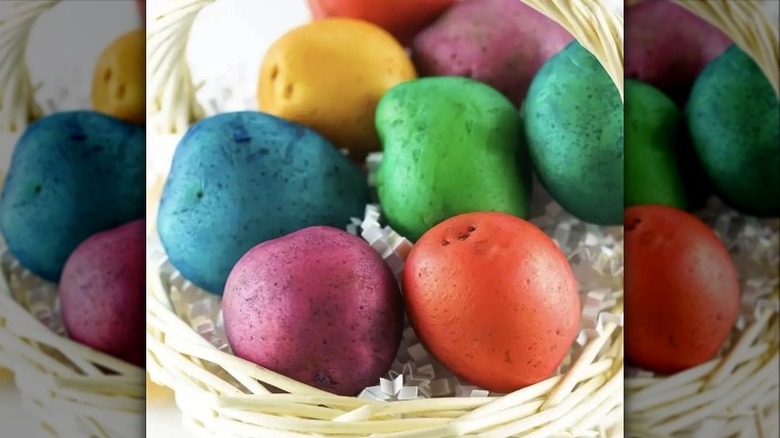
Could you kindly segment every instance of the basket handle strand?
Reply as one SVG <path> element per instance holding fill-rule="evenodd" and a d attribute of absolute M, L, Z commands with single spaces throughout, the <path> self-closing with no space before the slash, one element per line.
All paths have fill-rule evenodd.
<path fill-rule="evenodd" d="M 597 58 L 614 83 L 620 95 L 621 101 L 624 97 L 624 55 L 623 32 L 623 17 L 602 0 L 560 0 L 553 2 L 546 0 L 521 0 L 526 4 L 556 22 L 563 27 L 587 50 Z"/>
<path fill-rule="evenodd" d="M 746 53 L 756 62 L 770 82 L 776 94 L 780 97 L 780 72 L 778 62 L 780 60 L 777 22 L 770 19 L 762 8 L 764 1 L 758 0 L 725 1 L 707 0 L 676 0 L 677 4 L 702 18 L 718 28 L 729 37 Z"/>
<path fill-rule="evenodd" d="M 147 42 L 150 74 L 147 98 L 148 115 L 153 118 L 157 131 L 163 133 L 178 133 L 185 132 L 189 124 L 203 117 L 204 111 L 195 98 L 196 87 L 193 83 L 186 57 L 186 45 L 193 22 L 200 10 L 217 0 L 170 0 L 162 5 L 160 10 L 152 14 L 153 19 L 148 23 Z M 564 26 L 583 46 L 597 57 L 615 83 L 622 100 L 623 94 L 623 70 L 622 17 L 600 2 L 592 0 L 568 0 L 556 2 L 541 0 L 520 0 Z"/>
<path fill-rule="evenodd" d="M 184 133 L 191 123 L 205 116 L 202 106 L 197 101 L 195 95 L 197 88 L 193 83 L 186 55 L 186 48 L 192 26 L 197 14 L 205 7 L 217 0 L 170 0 L 158 3 L 159 10 L 152 11 L 151 19 L 147 25 L 148 80 L 147 93 L 147 114 L 159 133 Z"/>
<path fill-rule="evenodd" d="M 26 1 L 4 2 L 0 7 L 0 132 L 18 132 L 22 130 L 31 122 L 42 116 L 41 107 L 35 102 L 34 91 L 25 57 L 26 50 L 32 28 L 38 17 L 43 13 L 58 4 L 60 0 L 34 1 Z"/>
<path fill-rule="evenodd" d="M 677 4 L 711 24 L 720 30 L 755 61 L 768 79 L 776 93 L 780 98 L 780 40 L 777 22 L 763 10 L 763 5 L 768 4 L 767 0 L 672 0 Z M 627 8 L 649 0 L 625 0 Z"/>

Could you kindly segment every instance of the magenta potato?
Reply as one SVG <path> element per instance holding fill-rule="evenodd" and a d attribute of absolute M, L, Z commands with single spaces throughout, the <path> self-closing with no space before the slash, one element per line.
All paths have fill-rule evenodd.
<path fill-rule="evenodd" d="M 683 7 L 665 0 L 642 1 L 625 10 L 625 77 L 639 80 L 654 86 L 668 95 L 679 104 L 684 103 L 696 78 L 707 64 L 727 49 L 732 43 L 729 37 L 717 28 Z"/>
<path fill-rule="evenodd" d="M 471 78 L 487 84 L 501 92 L 519 108 L 532 79 L 542 64 L 572 41 L 573 37 L 562 27 L 531 7 L 518 0 L 466 0 L 456 3 L 435 22 L 417 35 L 413 44 L 413 57 L 416 68 L 421 76 L 462 76 Z"/>
<path fill-rule="evenodd" d="M 80 244 L 69 257 L 64 267 L 59 286 L 59 294 L 64 324 L 69 335 L 73 340 L 138 366 L 144 366 L 145 359 L 145 220 L 141 219 L 93 235 Z"/>
<path fill-rule="evenodd" d="M 397 282 L 382 258 L 363 240 L 344 231 L 324 226 L 314 226 L 265 242 L 250 249 L 236 264 L 229 275 L 224 291 L 222 304 L 226 335 L 235 355 L 296 380 L 339 395 L 355 395 L 367 386 L 374 385 L 389 368 L 400 344 L 403 320 L 403 308 Z"/>

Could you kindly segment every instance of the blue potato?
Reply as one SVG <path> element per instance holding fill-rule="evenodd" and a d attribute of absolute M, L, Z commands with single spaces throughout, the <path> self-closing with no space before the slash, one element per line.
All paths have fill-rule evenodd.
<path fill-rule="evenodd" d="M 38 120 L 29 126 L 16 145 L 0 200 L 0 229 L 11 252 L 24 267 L 46 280 L 57 282 L 67 258 L 82 241 L 94 234 L 145 216 L 145 131 L 142 127 L 92 111 L 73 111 L 57 113 Z"/>
<path fill-rule="evenodd" d="M 221 295 L 229 273 L 238 260 L 250 249 L 260 243 L 310 226 L 321 225 L 344 228 L 352 217 L 362 215 L 369 198 L 369 191 L 365 177 L 356 166 L 319 134 L 307 127 L 259 112 L 244 111 L 217 115 L 204 119 L 192 126 L 179 143 L 163 193 L 158 215 L 158 232 L 171 263 L 192 283 L 214 294 Z"/>

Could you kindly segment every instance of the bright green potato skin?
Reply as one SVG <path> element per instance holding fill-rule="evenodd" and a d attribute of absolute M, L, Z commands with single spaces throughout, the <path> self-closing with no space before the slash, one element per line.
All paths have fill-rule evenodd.
<path fill-rule="evenodd" d="M 618 225 L 623 223 L 624 182 L 623 105 L 616 87 L 596 58 L 575 41 L 547 61 L 538 72 L 531 84 L 523 109 L 526 134 L 531 159 L 540 180 L 551 195 L 566 211 L 584 221 L 602 225 Z"/>
<path fill-rule="evenodd" d="M 432 77 L 405 82 L 389 90 L 379 102 L 375 116 L 376 126 L 385 153 L 377 174 L 377 193 L 388 222 L 394 229 L 412 241 L 416 241 L 426 231 L 441 221 L 463 213 L 479 211 L 498 211 L 525 218 L 529 211 L 531 180 L 530 164 L 522 140 L 522 127 L 520 117 L 512 103 L 500 93 L 487 85 L 467 78 L 455 77 Z"/>
<path fill-rule="evenodd" d="M 681 113 L 673 101 L 657 88 L 638 80 L 625 80 L 625 206 L 656 204 L 671 206 L 680 209 L 686 209 L 686 199 L 685 190 L 676 156 L 676 145 L 682 120 Z"/>
<path fill-rule="evenodd" d="M 742 213 L 762 217 L 780 216 L 780 107 L 777 96 L 770 83 L 755 62 L 737 46 L 732 46 L 707 66 L 696 80 L 686 109 L 690 133 L 695 149 L 707 175 L 721 198 L 729 205 Z"/>

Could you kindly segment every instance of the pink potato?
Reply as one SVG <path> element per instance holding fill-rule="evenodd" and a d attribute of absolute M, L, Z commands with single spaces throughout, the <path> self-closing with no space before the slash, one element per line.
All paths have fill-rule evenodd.
<path fill-rule="evenodd" d="M 555 22 L 519 0 L 465 0 L 455 4 L 435 22 L 417 35 L 413 44 L 413 60 L 421 76 L 464 76 L 486 83 L 501 92 L 519 108 L 535 74 L 544 62 L 564 48 L 573 38 L 571 34 Z"/>
<path fill-rule="evenodd" d="M 229 275 L 224 291 L 222 305 L 228 342 L 237 356 L 296 380 L 339 395 L 355 395 L 367 386 L 377 384 L 379 378 L 387 372 L 397 352 L 402 335 L 403 309 L 397 282 L 382 258 L 363 240 L 344 231 L 324 226 L 314 226 L 256 245 L 238 261 Z"/>
<path fill-rule="evenodd" d="M 141 219 L 93 235 L 80 244 L 69 257 L 64 267 L 59 286 L 59 293 L 64 323 L 69 336 L 74 340 L 97 350 L 139 366 L 144 366 L 145 359 L 145 220 Z"/>
<path fill-rule="evenodd" d="M 696 78 L 706 65 L 732 44 L 732 40 L 717 28 L 681 6 L 665 0 L 642 1 L 627 8 L 625 14 L 625 77 L 640 80 L 658 88 L 680 104 L 684 103 Z"/>

